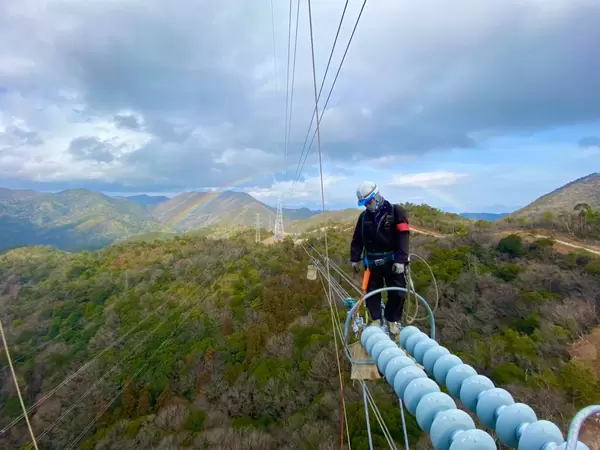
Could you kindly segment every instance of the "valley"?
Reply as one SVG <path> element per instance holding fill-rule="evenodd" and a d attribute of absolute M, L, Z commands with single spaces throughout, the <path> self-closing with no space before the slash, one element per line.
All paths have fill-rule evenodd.
<path fill-rule="evenodd" d="M 204 193 L 190 193 L 156 204 L 144 197 L 146 205 L 80 190 L 50 195 L 28 192 L 2 192 L 3 216 L 49 230 L 76 223 L 60 239 L 72 236 L 85 243 L 86 231 L 103 233 L 106 244 L 76 252 L 47 240 L 0 252 L 0 313 L 34 431 L 45 450 L 60 450 L 78 439 L 78 448 L 192 448 L 331 449 L 337 438 L 342 414 L 331 313 L 320 281 L 307 279 L 310 247 L 322 253 L 326 231 L 330 257 L 349 277 L 348 247 L 359 211 L 288 211 L 286 239 L 275 241 L 267 228 L 261 229 L 261 243 L 254 243 L 254 215 L 273 211 L 255 200 L 235 193 L 207 199 Z M 412 225 L 411 251 L 426 259 L 435 277 L 420 259 L 410 263 L 415 289 L 435 307 L 437 339 L 460 358 L 535 410 L 539 417 L 556 422 L 564 432 L 577 409 L 600 401 L 597 351 L 600 266 L 598 211 L 590 207 L 561 217 L 562 222 L 544 213 L 523 219 L 473 220 L 424 205 L 405 204 Z M 0 358 L 0 448 L 23 450 L 29 439 L 4 353 Z M 350 364 L 341 359 L 348 433 L 353 448 L 366 448 L 367 441 L 360 389 L 350 381 Z M 399 410 L 387 383 L 372 383 L 372 394 L 387 423 L 396 425 L 393 437 L 400 445 Z M 421 431 L 412 415 L 407 416 L 411 448 L 430 449 L 429 437 Z M 592 421 L 581 436 L 591 449 L 598 450 Z M 374 420 L 372 437 L 378 448 L 385 445 L 384 436 Z M 221 218 L 213 224 L 202 223 L 202 213 Z M 405 308 L 414 311 L 412 299 Z"/>

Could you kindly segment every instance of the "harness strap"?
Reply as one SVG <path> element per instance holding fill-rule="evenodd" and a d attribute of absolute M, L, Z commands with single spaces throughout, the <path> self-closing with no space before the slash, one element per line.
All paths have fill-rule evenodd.
<path fill-rule="evenodd" d="M 374 262 L 378 262 L 384 259 L 383 263 L 375 265 L 382 265 L 389 260 L 394 260 L 396 255 L 394 251 L 391 252 L 377 253 L 368 253 L 368 256 L 380 256 L 382 259 L 370 259 Z M 363 211 L 361 218 L 361 234 L 363 245 L 363 251 L 364 255 L 363 262 L 365 267 L 369 267 L 368 263 L 367 252 L 364 246 L 364 227 L 365 217 L 368 211 Z M 394 205 L 390 203 L 392 212 L 392 225 L 395 224 L 395 209 Z"/>

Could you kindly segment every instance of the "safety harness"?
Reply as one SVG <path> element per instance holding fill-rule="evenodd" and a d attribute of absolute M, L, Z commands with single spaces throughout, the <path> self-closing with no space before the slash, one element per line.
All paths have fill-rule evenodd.
<path fill-rule="evenodd" d="M 367 252 L 365 247 L 364 249 L 363 265 L 367 268 L 371 265 L 378 267 L 390 262 L 394 261 L 396 257 L 396 252 L 392 251 L 388 252 L 383 252 L 379 253 L 375 252 Z M 361 230 L 362 242 L 364 242 L 364 223 L 366 214 L 366 210 L 361 217 Z M 396 224 L 395 223 L 395 210 L 394 205 L 390 205 L 392 206 L 392 225 Z"/>

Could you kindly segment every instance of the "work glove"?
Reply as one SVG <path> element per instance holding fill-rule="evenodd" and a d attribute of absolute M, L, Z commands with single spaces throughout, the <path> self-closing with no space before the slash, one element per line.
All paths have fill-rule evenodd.
<path fill-rule="evenodd" d="M 397 274 L 401 274 L 405 272 L 405 264 L 398 263 L 394 263 L 392 267 L 392 269 L 393 273 Z"/>
<path fill-rule="evenodd" d="M 355 273 L 359 273 L 360 271 L 360 262 L 352 262 L 352 267 Z"/>

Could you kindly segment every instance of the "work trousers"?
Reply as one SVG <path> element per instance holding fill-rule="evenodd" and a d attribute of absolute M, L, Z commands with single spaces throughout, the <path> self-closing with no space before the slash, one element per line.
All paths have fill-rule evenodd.
<path fill-rule="evenodd" d="M 384 287 L 384 281 L 386 287 L 399 287 L 406 288 L 406 278 L 404 273 L 397 274 L 392 271 L 393 262 L 378 266 L 369 267 L 370 271 L 370 275 L 367 288 L 367 293 Z M 386 291 L 388 297 L 384 312 L 385 319 L 389 322 L 399 322 L 402 317 L 404 304 L 406 297 L 406 293 L 397 290 Z M 381 292 L 366 299 L 366 305 L 372 320 L 377 320 L 381 318 Z"/>

